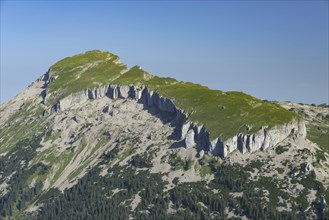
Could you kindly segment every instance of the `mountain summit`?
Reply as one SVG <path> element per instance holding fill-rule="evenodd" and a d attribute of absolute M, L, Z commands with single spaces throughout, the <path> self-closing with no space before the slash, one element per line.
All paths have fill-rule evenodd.
<path fill-rule="evenodd" d="M 324 218 L 328 213 L 326 206 L 329 195 L 328 188 L 329 145 L 327 141 L 329 133 L 329 108 L 298 104 L 264 101 L 240 92 L 226 92 L 210 89 L 201 85 L 151 75 L 138 66 L 130 68 L 120 62 L 119 57 L 111 53 L 95 50 L 63 59 L 50 67 L 46 73 L 13 99 L 1 105 L 0 132 L 0 215 L 4 218 L 43 219 L 219 219 L 241 217 L 255 219 L 275 219 Z"/>
<path fill-rule="evenodd" d="M 297 114 L 288 111 L 276 104 L 265 102 L 245 94 L 237 92 L 224 92 L 215 90 L 211 90 L 204 86 L 185 82 L 178 82 L 177 80 L 170 78 L 155 77 L 143 70 L 138 66 L 128 69 L 126 65 L 120 63 L 118 56 L 112 54 L 107 52 L 93 51 L 88 52 L 64 59 L 52 66 L 46 76 L 47 84 L 51 82 L 45 92 L 46 95 L 45 100 L 50 100 L 45 104 L 53 105 L 70 95 L 83 91 L 89 98 L 94 99 L 96 95 L 103 96 L 115 92 L 111 85 L 117 86 L 116 89 L 119 96 L 125 96 L 120 93 L 121 90 L 125 92 L 127 97 L 141 99 L 149 106 L 154 102 L 158 108 L 164 107 L 165 112 L 176 114 L 179 109 L 186 115 L 186 120 L 190 121 L 194 123 L 194 131 L 199 127 L 204 126 L 210 137 L 209 141 L 219 138 L 219 142 L 212 145 L 224 144 L 222 142 L 239 134 L 243 134 L 248 135 L 259 134 L 263 135 L 267 130 L 292 123 L 292 129 L 304 133 L 302 124 L 298 124 L 299 119 Z M 238 143 L 231 143 L 227 152 L 230 152 L 237 148 Z M 257 143 L 258 145 L 254 148 L 267 148 L 266 143 Z M 139 88 L 142 97 L 136 97 L 132 93 L 136 93 Z M 165 100 L 167 103 L 155 103 Z M 234 138 L 233 142 L 237 142 L 237 138 Z M 209 143 L 202 143 L 202 145 L 209 145 Z M 275 140 L 271 145 L 276 145 Z"/>

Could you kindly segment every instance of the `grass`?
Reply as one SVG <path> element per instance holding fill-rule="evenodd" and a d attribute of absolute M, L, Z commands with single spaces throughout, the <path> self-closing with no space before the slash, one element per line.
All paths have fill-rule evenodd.
<path fill-rule="evenodd" d="M 50 104 L 72 93 L 91 88 L 104 84 L 116 84 L 120 85 L 137 84 L 142 84 L 147 86 L 154 91 L 158 91 L 160 95 L 171 99 L 175 105 L 183 110 L 189 115 L 191 120 L 205 125 L 210 134 L 211 139 L 218 137 L 225 140 L 239 133 L 255 133 L 263 126 L 273 127 L 277 125 L 286 123 L 294 119 L 299 117 L 296 113 L 288 111 L 276 104 L 263 101 L 241 92 L 224 92 L 217 90 L 212 90 L 205 86 L 200 85 L 187 82 L 180 82 L 171 78 L 165 78 L 153 76 L 136 66 L 127 71 L 122 75 L 121 72 L 127 70 L 125 65 L 116 63 L 118 57 L 109 53 L 97 51 L 91 51 L 86 53 L 63 59 L 51 67 L 51 74 L 59 77 L 55 81 L 50 84 L 49 89 L 50 98 L 48 100 Z M 247 130 L 247 125 L 252 128 Z"/>
<path fill-rule="evenodd" d="M 52 104 L 60 99 L 65 97 L 70 94 L 84 90 L 88 88 L 93 88 L 103 84 L 108 84 L 112 82 L 115 78 L 119 77 L 121 72 L 127 69 L 125 65 L 117 63 L 118 57 L 110 53 L 105 53 L 98 51 L 90 51 L 84 54 L 81 54 L 61 60 L 50 68 L 51 72 L 51 75 L 57 77 L 55 81 L 50 84 L 48 89 L 48 93 L 52 94 L 50 98 L 46 101 L 51 104 Z"/>
<path fill-rule="evenodd" d="M 211 90 L 207 87 L 196 84 L 181 82 L 159 87 L 152 85 L 150 87 L 159 90 L 160 94 L 163 96 L 171 98 L 177 106 L 185 111 L 190 117 L 192 121 L 195 121 L 205 125 L 210 134 L 211 138 L 220 137 L 224 140 L 238 133 L 250 133 L 258 131 L 264 124 L 270 127 L 289 121 L 293 118 L 293 114 L 287 112 L 277 105 L 263 102 L 253 97 L 240 92 L 229 92 L 225 93 L 221 91 Z M 247 131 L 246 129 L 246 125 L 252 126 L 251 130 Z"/>
<path fill-rule="evenodd" d="M 276 169 L 279 174 L 283 174 L 284 172 L 284 168 L 278 168 L 280 167 L 276 168 Z"/>
<path fill-rule="evenodd" d="M 315 154 L 317 161 L 317 162 L 326 161 L 326 157 L 324 155 L 323 151 L 319 150 L 316 149 L 316 153 Z"/>
<path fill-rule="evenodd" d="M 201 177 L 205 177 L 205 176 L 213 173 L 210 167 L 206 166 L 201 166 L 199 170 L 200 175 Z"/>
<path fill-rule="evenodd" d="M 56 182 L 64 170 L 71 161 L 74 155 L 74 153 L 70 151 L 65 151 L 57 158 L 60 158 L 60 160 L 56 162 L 59 166 L 57 170 L 56 169 L 55 174 L 51 182 L 52 184 Z"/>
<path fill-rule="evenodd" d="M 329 122 L 327 122 L 327 125 L 308 124 L 307 127 L 307 138 L 318 145 L 322 150 L 328 153 L 329 153 Z"/>
<path fill-rule="evenodd" d="M 199 172 L 201 177 L 204 177 L 209 174 L 216 173 L 221 167 L 221 162 L 215 158 L 207 155 L 205 155 L 202 159 L 201 158 L 195 166 L 195 170 L 198 172 Z"/>
<path fill-rule="evenodd" d="M 152 77 L 150 74 L 144 71 L 139 67 L 138 66 L 134 66 L 128 71 L 112 82 L 114 84 L 122 85 L 133 84 L 145 84 L 143 83 L 147 81 L 145 79 Z"/>
<path fill-rule="evenodd" d="M 53 145 L 53 146 L 46 149 L 40 152 L 35 156 L 31 162 L 30 161 L 29 167 L 31 167 L 39 162 L 44 162 L 52 164 L 57 162 L 58 160 L 57 155 L 58 157 L 58 153 L 55 145 Z"/>
<path fill-rule="evenodd" d="M 69 174 L 68 179 L 71 180 L 77 177 L 90 163 L 97 155 L 94 154 L 98 149 L 106 144 L 107 141 L 108 143 L 108 137 L 106 136 L 102 136 L 95 146 L 92 149 L 88 157 L 83 161 L 79 165 L 73 172 Z M 82 151 L 84 147 L 88 147 L 89 146 L 85 146 L 80 148 L 73 159 L 74 160 L 75 160 L 78 154 Z"/>
<path fill-rule="evenodd" d="M 27 184 L 30 185 L 34 179 L 36 182 L 39 181 L 44 182 L 46 180 L 49 173 L 48 166 L 44 165 L 45 166 L 38 166 L 36 171 L 30 176 L 28 177 Z"/>
<path fill-rule="evenodd" d="M 0 129 L 0 137 L 4 138 L 0 141 L 0 153 L 3 153 L 8 151 L 13 148 L 14 145 L 20 140 L 30 137 L 43 130 L 44 122 L 44 121 L 39 119 L 29 120 L 25 120 L 25 118 L 23 118 L 19 117 L 19 120 L 11 125 Z M 6 122 L 10 122 L 9 120 Z"/>
<path fill-rule="evenodd" d="M 221 162 L 215 158 L 207 155 L 206 154 L 203 158 L 198 161 L 201 166 L 208 167 L 210 168 L 212 172 L 216 172 L 221 166 Z"/>
<path fill-rule="evenodd" d="M 118 156 L 119 161 L 122 161 L 130 155 L 134 153 L 135 151 L 136 150 L 132 147 L 130 146 L 126 148 L 125 148 L 122 153 Z"/>

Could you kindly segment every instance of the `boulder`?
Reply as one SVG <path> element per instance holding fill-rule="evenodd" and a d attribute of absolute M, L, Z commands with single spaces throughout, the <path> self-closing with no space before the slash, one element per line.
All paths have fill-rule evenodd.
<path fill-rule="evenodd" d="M 79 120 L 78 116 L 75 116 L 71 119 L 77 123 L 81 122 L 80 121 L 80 118 Z"/>
<path fill-rule="evenodd" d="M 109 113 L 110 108 L 108 104 L 106 107 L 105 105 L 102 111 L 104 113 Z"/>
<path fill-rule="evenodd" d="M 50 114 L 48 110 L 46 110 L 48 109 L 44 110 L 43 115 L 43 117 L 49 116 Z"/>
<path fill-rule="evenodd" d="M 107 130 L 108 131 L 106 131 L 102 134 L 109 137 L 111 137 L 111 132 Z"/>
<path fill-rule="evenodd" d="M 304 163 L 302 163 L 301 166 L 301 172 L 306 175 L 309 174 L 312 169 L 311 165 L 306 162 Z"/>
<path fill-rule="evenodd" d="M 201 150 L 198 155 L 198 156 L 201 160 L 203 158 L 205 153 L 204 150 Z"/>

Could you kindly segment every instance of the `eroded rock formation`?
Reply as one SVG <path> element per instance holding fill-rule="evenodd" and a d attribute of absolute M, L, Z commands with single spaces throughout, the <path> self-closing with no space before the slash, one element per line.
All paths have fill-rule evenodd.
<path fill-rule="evenodd" d="M 210 136 L 205 126 L 196 124 L 190 121 L 187 115 L 173 103 L 170 99 L 160 96 L 158 92 L 149 90 L 148 87 L 141 85 L 126 85 L 122 86 L 118 85 L 106 85 L 72 94 L 62 99 L 52 107 L 52 111 L 56 112 L 66 110 L 71 106 L 80 104 L 89 100 L 100 98 L 106 96 L 111 99 L 124 99 L 131 98 L 144 105 L 145 109 L 149 110 L 152 109 L 159 112 L 168 114 L 172 116 L 170 120 L 175 129 L 175 134 L 172 135 L 178 139 L 183 140 L 187 148 L 196 147 L 198 152 L 202 150 L 207 153 L 215 156 L 226 157 L 233 151 L 238 149 L 241 153 L 252 152 L 260 150 L 264 150 L 270 147 L 273 147 L 290 135 L 300 135 L 304 137 L 306 136 L 306 131 L 305 124 L 301 121 L 298 120 L 292 121 L 286 124 L 276 126 L 270 129 L 263 127 L 257 132 L 252 134 L 244 134 L 240 133 L 226 140 L 223 140 L 219 137 L 213 140 L 210 140 Z"/>

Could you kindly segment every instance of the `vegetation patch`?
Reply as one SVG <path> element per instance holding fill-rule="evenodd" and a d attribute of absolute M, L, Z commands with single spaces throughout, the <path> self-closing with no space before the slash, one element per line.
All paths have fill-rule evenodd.
<path fill-rule="evenodd" d="M 168 162 L 171 166 L 172 171 L 173 170 L 177 170 L 184 169 L 185 162 L 175 153 L 171 154 L 170 154 Z"/>
<path fill-rule="evenodd" d="M 201 176 L 201 177 L 205 177 L 207 175 L 212 174 L 212 171 L 210 167 L 206 166 L 201 166 L 199 170 L 199 172 Z"/>
<path fill-rule="evenodd" d="M 249 162 L 248 165 L 245 166 L 245 169 L 253 172 L 254 169 L 258 169 L 259 170 L 264 164 L 265 163 L 259 160 L 253 160 Z"/>
<path fill-rule="evenodd" d="M 290 145 L 283 146 L 279 145 L 280 146 L 277 146 L 275 150 L 277 154 L 281 154 L 289 150 Z"/>
<path fill-rule="evenodd" d="M 321 150 L 316 150 L 316 154 L 315 155 L 317 159 L 317 162 L 320 163 L 322 161 L 326 161 L 326 159 L 324 155 L 324 152 Z"/>
<path fill-rule="evenodd" d="M 278 168 L 280 167 L 276 168 L 276 169 L 279 174 L 283 174 L 284 172 L 284 168 Z"/>
<path fill-rule="evenodd" d="M 132 146 L 128 146 L 130 147 L 125 148 L 121 154 L 119 155 L 118 156 L 119 161 L 122 161 L 130 155 L 134 153 L 136 149 L 135 150 Z"/>
<path fill-rule="evenodd" d="M 135 167 L 140 168 L 150 168 L 152 167 L 152 163 L 151 162 L 152 157 L 149 157 L 148 153 L 146 151 L 143 156 L 139 155 L 139 154 L 132 157 L 132 158 L 129 163 Z"/>
<path fill-rule="evenodd" d="M 300 181 L 301 184 L 307 189 L 319 190 L 323 192 L 324 190 L 323 184 L 316 180 L 316 175 L 313 169 L 308 175 L 303 176 L 301 180 Z"/>
<path fill-rule="evenodd" d="M 42 188 L 43 184 L 42 182 L 37 180 L 32 186 L 30 186 L 32 178 L 45 175 L 49 167 L 39 162 L 28 169 L 28 162 L 34 158 L 36 154 L 36 149 L 40 147 L 41 137 L 43 135 L 34 135 L 33 137 L 26 139 L 19 140 L 6 155 L 0 157 L 0 183 L 6 182 L 6 178 L 10 178 L 10 186 L 5 194 L 0 196 L 0 218 L 9 219 L 12 217 L 14 219 L 20 219 L 23 212 L 29 203 L 38 195 Z"/>
<path fill-rule="evenodd" d="M 308 124 L 307 127 L 307 138 L 318 145 L 323 151 L 329 154 L 329 120 L 327 120 L 326 125 L 312 124 Z"/>

